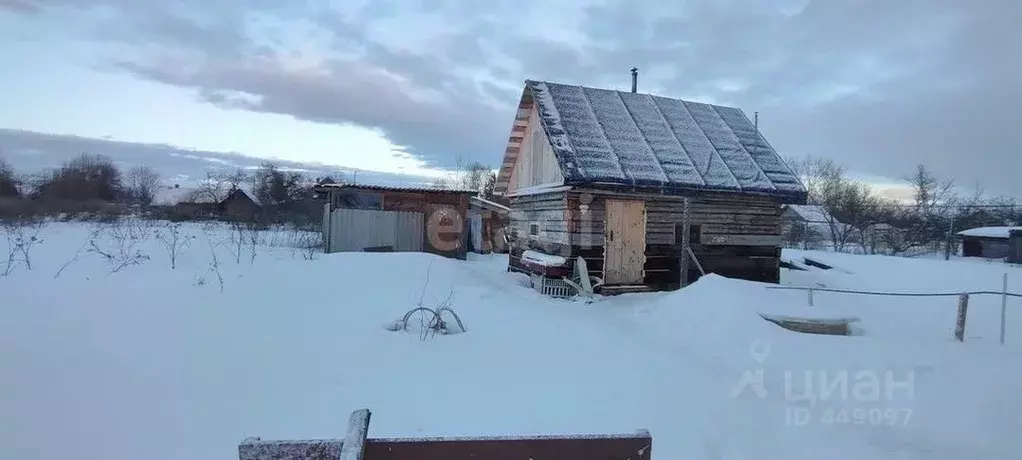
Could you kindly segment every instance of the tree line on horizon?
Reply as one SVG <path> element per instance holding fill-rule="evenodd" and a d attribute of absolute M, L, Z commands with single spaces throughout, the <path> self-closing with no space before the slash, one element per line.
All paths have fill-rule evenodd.
<path fill-rule="evenodd" d="M 846 167 L 830 159 L 812 156 L 800 158 L 790 157 L 784 160 L 808 189 L 808 204 L 818 206 L 825 211 L 822 224 L 830 230 L 822 238 L 835 250 L 841 251 L 853 244 L 862 246 L 868 252 L 884 252 L 894 254 L 903 254 L 916 249 L 952 251 L 954 233 L 962 230 L 984 226 L 1016 225 L 1022 222 L 1022 207 L 1017 206 L 1016 198 L 1007 196 L 990 196 L 978 185 L 968 193 L 959 188 L 954 180 L 937 177 L 927 166 L 921 164 L 911 173 L 901 178 L 909 192 L 909 197 L 903 200 L 881 194 L 866 182 L 851 178 Z M 789 234 L 790 242 L 806 244 L 812 242 L 808 235 Z M 881 245 L 885 251 L 876 251 Z"/>
<path fill-rule="evenodd" d="M 43 214 L 121 213 L 136 209 L 151 210 L 165 204 L 155 202 L 161 189 L 178 187 L 169 183 L 151 166 L 137 165 L 123 170 L 107 156 L 84 153 L 64 162 L 61 166 L 32 174 L 19 174 L 0 154 L 0 199 L 8 214 Z M 281 168 L 272 162 L 265 162 L 255 169 L 230 168 L 209 172 L 182 197 L 183 201 L 220 203 L 239 188 L 261 205 L 263 217 L 280 218 L 297 213 L 318 215 L 319 207 L 310 204 L 312 187 L 320 184 L 349 182 L 349 177 L 342 172 L 320 177 L 310 177 L 300 172 Z M 491 197 L 496 175 L 482 163 L 471 163 L 466 166 L 459 160 L 458 168 L 447 177 L 434 180 L 428 187 L 470 189 Z"/>

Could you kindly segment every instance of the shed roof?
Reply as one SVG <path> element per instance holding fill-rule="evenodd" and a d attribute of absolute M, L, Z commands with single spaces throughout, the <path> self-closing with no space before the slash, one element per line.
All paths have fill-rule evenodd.
<path fill-rule="evenodd" d="M 471 196 L 470 199 L 470 204 L 476 204 L 481 207 L 502 213 L 506 213 L 510 211 L 509 207 L 499 203 L 489 200 L 483 198 L 478 196 Z"/>
<path fill-rule="evenodd" d="M 478 193 L 477 191 L 465 189 L 435 188 L 403 186 L 391 186 L 364 184 L 354 184 L 333 183 L 329 184 L 320 184 L 315 187 L 322 190 L 333 189 L 340 189 L 345 188 L 384 191 L 417 192 L 415 193 L 440 193 L 463 194 L 474 194 Z"/>
<path fill-rule="evenodd" d="M 817 205 L 787 205 L 785 209 L 790 209 L 797 217 L 806 222 L 813 223 L 824 223 L 828 224 L 832 222 L 832 217 L 823 206 Z"/>
<path fill-rule="evenodd" d="M 807 193 L 797 177 L 740 109 L 645 94 L 616 91 L 527 79 L 520 106 L 536 105 L 542 126 L 550 142 L 567 185 L 607 184 L 651 188 L 726 191 L 773 196 L 784 202 L 804 204 Z"/>
<path fill-rule="evenodd" d="M 966 236 L 988 238 L 1001 238 L 1005 239 L 1009 238 L 1011 230 L 1022 231 L 1022 227 L 1014 226 L 994 226 L 990 227 L 982 227 L 964 230 L 957 233 L 960 236 Z"/>

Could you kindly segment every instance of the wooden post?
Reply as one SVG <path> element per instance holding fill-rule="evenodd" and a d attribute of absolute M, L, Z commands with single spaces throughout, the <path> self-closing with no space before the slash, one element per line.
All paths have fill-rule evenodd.
<path fill-rule="evenodd" d="M 361 409 L 353 412 L 350 416 L 346 435 L 343 441 L 340 452 L 339 460 L 362 460 L 363 458 L 371 412 L 367 409 Z"/>
<path fill-rule="evenodd" d="M 689 200 L 687 197 L 683 199 L 683 211 L 681 231 L 682 233 L 682 239 L 679 258 L 680 282 L 680 287 L 686 287 L 689 283 L 689 278 L 688 274 L 689 270 L 690 238 L 689 207 Z"/>
<path fill-rule="evenodd" d="M 958 304 L 956 325 L 954 334 L 957 341 L 964 341 L 965 329 L 967 314 L 969 295 L 966 293 L 959 295 Z"/>
<path fill-rule="evenodd" d="M 324 253 L 328 254 L 331 253 L 332 245 L 331 237 L 332 235 L 332 204 L 333 193 L 328 191 L 328 197 L 325 201 L 324 206 L 323 231 L 324 235 L 323 234 Z"/>
<path fill-rule="evenodd" d="M 1005 342 L 1006 322 L 1007 289 L 1008 279 L 1008 274 L 1004 272 L 1002 280 L 1002 296 L 1000 322 L 1000 343 L 1002 346 Z"/>
<path fill-rule="evenodd" d="M 955 216 L 952 212 L 950 219 L 949 227 L 945 244 L 945 259 L 946 261 L 950 259 L 951 251 L 952 240 L 954 237 L 954 220 Z"/>
<path fill-rule="evenodd" d="M 814 292 L 812 287 L 808 287 L 808 304 L 810 307 L 814 306 Z"/>

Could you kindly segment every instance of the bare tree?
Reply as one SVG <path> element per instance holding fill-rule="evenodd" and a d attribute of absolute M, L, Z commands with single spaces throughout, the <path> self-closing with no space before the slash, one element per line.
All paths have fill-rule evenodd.
<path fill-rule="evenodd" d="M 252 178 L 253 184 L 253 192 L 256 198 L 264 207 L 268 207 L 277 212 L 284 211 L 290 211 L 298 201 L 302 198 L 305 191 L 303 175 L 298 172 L 282 170 L 272 162 L 265 162 L 257 169 Z"/>
<path fill-rule="evenodd" d="M 125 176 L 126 193 L 131 203 L 145 207 L 151 205 L 155 198 L 156 194 L 162 184 L 161 176 L 152 168 L 147 166 L 136 166 L 129 169 Z"/>
<path fill-rule="evenodd" d="M 16 198 L 20 196 L 19 181 L 16 176 L 14 170 L 8 162 L 0 155 L 0 198 Z"/>
<path fill-rule="evenodd" d="M 954 180 L 940 180 L 923 165 L 918 165 L 915 173 L 905 178 L 913 192 L 913 206 L 910 213 L 903 217 L 907 222 L 909 244 L 916 246 L 929 246 L 931 250 L 939 250 L 940 245 L 945 244 L 945 250 L 949 252 L 956 208 L 960 197 L 956 194 Z"/>
<path fill-rule="evenodd" d="M 431 185 L 433 188 L 444 189 L 455 189 L 472 190 L 484 196 L 491 196 L 494 184 L 496 180 L 496 176 L 492 169 L 479 162 L 466 163 L 462 158 L 458 158 L 455 169 L 445 177 L 438 178 L 434 179 Z"/>
<path fill-rule="evenodd" d="M 189 199 L 200 201 L 206 201 L 214 203 L 220 203 L 243 184 L 247 182 L 249 178 L 248 174 L 242 169 L 232 170 L 227 169 L 208 173 L 206 179 L 200 183 L 198 187 L 193 191 Z"/>

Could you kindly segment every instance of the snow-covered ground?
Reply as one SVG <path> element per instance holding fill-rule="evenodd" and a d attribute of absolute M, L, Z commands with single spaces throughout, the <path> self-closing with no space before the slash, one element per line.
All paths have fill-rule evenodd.
<path fill-rule="evenodd" d="M 175 270 L 157 235 L 164 226 L 100 231 L 84 224 L 47 225 L 30 254 L 31 270 L 19 263 L 0 283 L 0 459 L 188 460 L 237 458 L 237 444 L 249 435 L 268 439 L 341 437 L 350 411 L 367 406 L 373 413 L 370 437 L 621 432 L 649 429 L 654 438 L 653 455 L 660 459 L 863 459 L 1013 459 L 1022 448 L 1021 417 L 1022 300 L 1008 298 L 1007 345 L 999 345 L 1000 296 L 971 298 L 966 343 L 952 342 L 956 298 L 869 297 L 816 292 L 809 308 L 806 294 L 710 275 L 684 290 L 670 293 L 630 294 L 588 302 L 548 299 L 527 288 L 524 276 L 506 273 L 506 256 L 477 256 L 461 262 L 422 254 L 310 254 L 287 246 L 304 238 L 293 232 L 264 232 L 257 241 L 232 242 L 230 230 L 183 225 L 189 244 L 176 259 Z M 810 257 L 836 266 L 834 270 L 785 271 L 783 284 L 906 292 L 1000 290 L 1003 272 L 1022 293 L 1022 270 L 998 264 L 786 251 L 786 257 Z M 448 298 L 468 329 L 465 333 L 423 339 L 417 332 L 391 332 L 386 327 L 418 303 L 436 306 Z M 759 314 L 860 318 L 861 337 L 797 335 L 762 320 Z"/>

